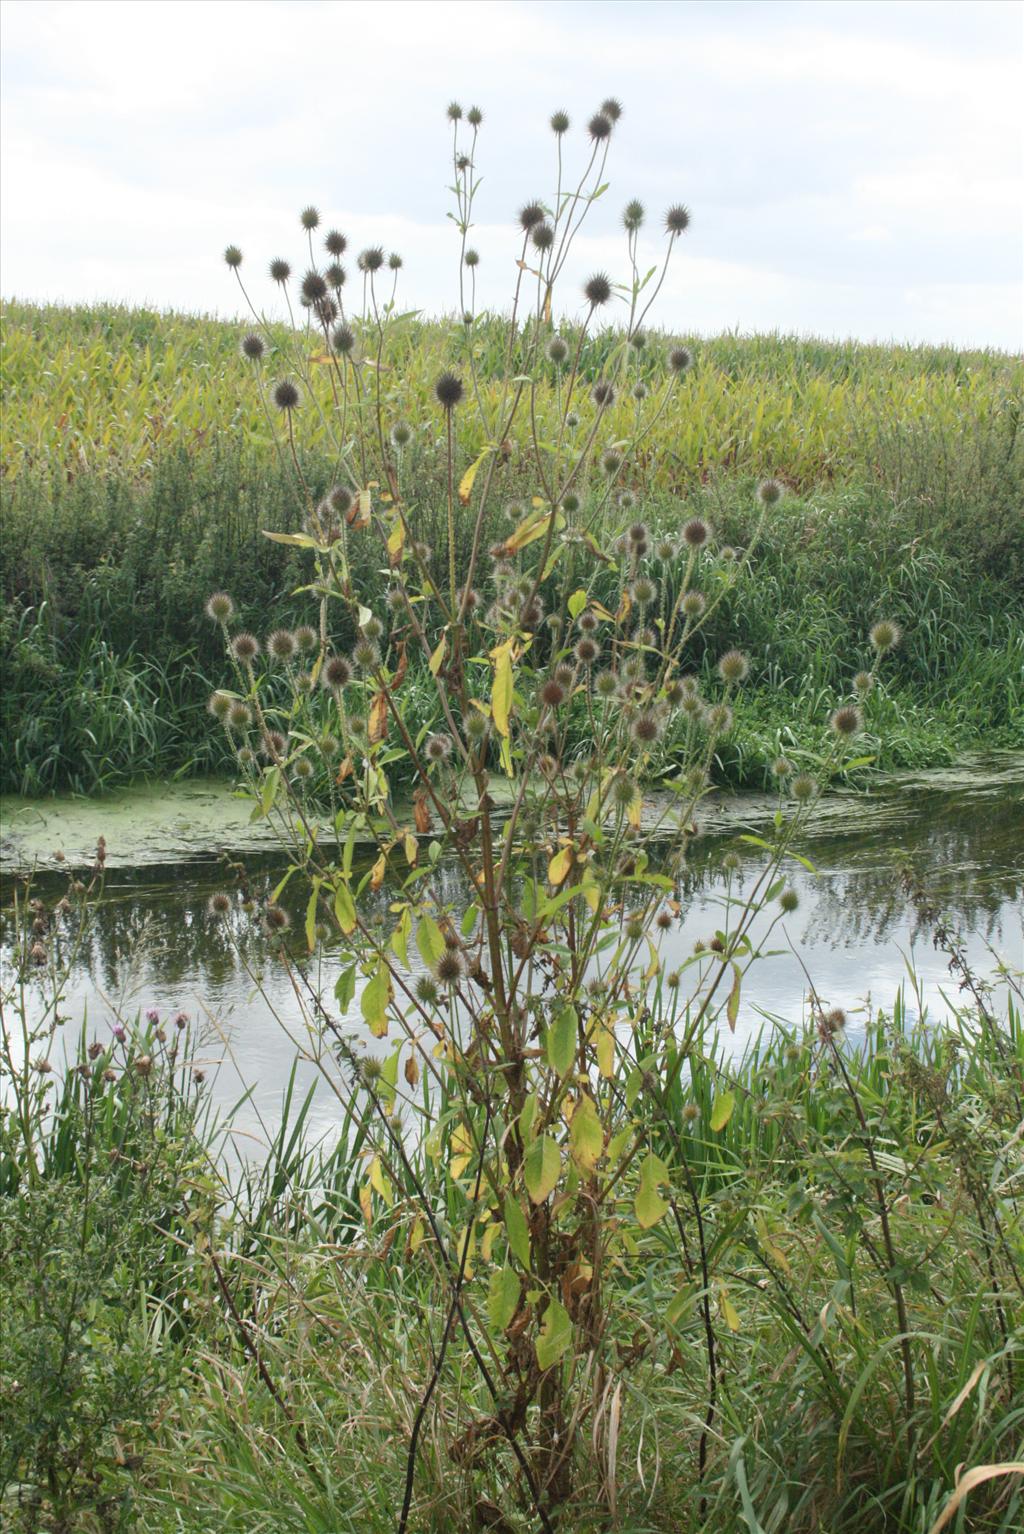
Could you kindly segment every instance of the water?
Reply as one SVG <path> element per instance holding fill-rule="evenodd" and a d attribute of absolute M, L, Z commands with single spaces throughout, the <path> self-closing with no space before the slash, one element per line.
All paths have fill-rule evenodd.
<path fill-rule="evenodd" d="M 98 834 L 105 835 L 110 852 L 105 891 L 85 946 L 76 959 L 66 1000 L 62 1042 L 72 1049 L 81 1033 L 106 1041 L 117 1016 L 155 1008 L 164 1016 L 188 1012 L 216 1105 L 225 1108 L 251 1093 L 236 1119 L 239 1151 L 263 1139 L 279 1118 L 282 1092 L 297 1049 L 305 1045 L 301 1008 L 282 967 L 270 959 L 254 919 L 237 910 L 226 933 L 206 917 L 208 895 L 227 884 L 217 849 L 226 846 L 243 856 L 255 895 L 273 889 L 287 862 L 269 846 L 265 828 L 248 826 L 248 808 L 222 785 L 194 784 L 126 794 L 102 801 L 2 806 L 5 909 L 0 917 L 0 961 L 10 979 L 10 899 L 20 874 L 61 846 L 71 865 L 85 862 Z M 907 1003 L 939 1014 L 958 997 L 956 984 L 900 888 L 899 869 L 911 864 L 962 939 L 969 960 L 980 976 L 991 977 L 999 963 L 1024 970 L 1024 754 L 967 760 L 959 769 L 893 777 L 866 795 L 840 793 L 824 800 L 798 849 L 816 865 L 814 874 L 793 861 L 789 873 L 801 905 L 766 945 L 779 951 L 757 964 L 742 995 L 734 1047 L 741 1048 L 773 1017 L 795 1025 L 806 1015 L 807 972 L 824 1003 L 844 1007 L 854 1023 L 870 1008 L 889 1007 L 914 969 L 919 991 Z M 775 804 L 759 795 L 709 800 L 701 816 L 703 835 L 694 845 L 684 889 L 683 917 L 660 945 L 670 968 L 723 924 L 722 900 L 744 898 L 762 867 L 762 853 L 737 839 L 743 832 L 764 832 Z M 328 1093 L 319 1091 L 312 1123 L 328 1135 L 339 1111 Z M 321 977 L 329 990 L 342 960 L 336 951 L 323 959 Z M 728 850 L 742 860 L 729 888 L 721 861 Z M 52 872 L 39 872 L 36 887 L 45 897 L 58 887 Z M 299 1063 L 299 1084 L 313 1083 L 317 1068 L 308 1059 Z M 366 1031 L 355 1012 L 346 1023 L 365 1048 Z M 450 872 L 452 897 L 460 895 L 455 871 Z"/>

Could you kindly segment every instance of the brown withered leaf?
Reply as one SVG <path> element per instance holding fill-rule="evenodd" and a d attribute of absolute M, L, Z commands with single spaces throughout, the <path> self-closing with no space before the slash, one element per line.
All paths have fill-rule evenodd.
<path fill-rule="evenodd" d="M 415 827 L 418 834 L 426 834 L 431 830 L 432 822 L 427 793 L 422 787 L 415 791 L 413 796 L 414 818 Z"/>
<path fill-rule="evenodd" d="M 387 697 L 382 691 L 375 695 L 370 711 L 368 726 L 368 737 L 371 744 L 381 741 L 387 735 L 388 710 Z"/>

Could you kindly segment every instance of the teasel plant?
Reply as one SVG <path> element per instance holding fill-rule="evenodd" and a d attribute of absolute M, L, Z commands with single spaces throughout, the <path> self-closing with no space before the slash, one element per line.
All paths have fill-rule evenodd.
<path fill-rule="evenodd" d="M 374 245 L 342 267 L 347 241 L 308 207 L 297 302 L 287 260 L 269 266 L 289 310 L 284 340 L 250 293 L 237 246 L 224 256 L 254 316 L 241 363 L 256 370 L 268 422 L 295 482 L 296 530 L 266 535 L 305 552 L 309 622 L 262 638 L 240 631 L 230 594 L 211 595 L 206 614 L 223 632 L 233 680 L 209 700 L 215 726 L 226 731 L 258 815 L 277 825 L 291 863 L 260 918 L 278 961 L 290 972 L 310 1054 L 341 1102 L 368 1104 L 372 1155 L 359 1199 L 367 1229 L 401 1226 L 408 1258 L 432 1263 L 445 1320 L 431 1377 L 409 1383 L 417 1398 L 398 1528 L 411 1518 L 419 1435 L 445 1363 L 456 1349 L 480 1376 L 489 1407 L 462 1437 L 463 1461 L 488 1470 L 548 1532 L 573 1489 L 581 1454 L 598 1465 L 603 1498 L 614 1513 L 617 1440 L 631 1369 L 657 1348 L 704 1360 L 708 1408 L 693 1437 L 702 1478 L 717 1447 L 718 1329 L 733 1324 L 724 1273 L 734 1238 L 721 1214 L 702 1199 L 671 1104 L 686 1094 L 695 1052 L 709 1027 L 734 1030 L 756 959 L 797 902 L 786 875 L 803 825 L 835 771 L 852 763 L 878 666 L 900 633 L 884 620 L 871 633 L 868 664 L 832 713 L 831 747 L 814 763 L 777 762 L 778 806 L 750 893 L 725 905 L 722 928 L 670 968 L 664 942 L 686 915 L 685 868 L 751 661 L 736 648 L 721 654 L 710 687 L 697 676 L 705 629 L 741 574 L 756 571 L 757 542 L 785 487 L 764 480 L 746 549 L 721 547 L 710 524 L 681 507 L 675 525 L 652 527 L 643 510 L 643 464 L 654 426 L 691 373 L 691 351 L 650 341 L 644 326 L 691 216 L 681 203 L 663 214 L 656 258 L 648 262 L 645 208 L 631 200 L 623 213 L 624 281 L 595 271 L 575 290 L 567 278 L 584 224 L 599 199 L 623 109 L 609 98 L 585 125 L 580 166 L 570 168 L 568 115 L 553 114 L 554 192 L 520 205 L 510 251 L 513 285 L 501 361 L 484 369 L 473 344 L 479 256 L 473 245 L 483 113 L 449 106 L 458 306 L 443 367 L 416 391 L 401 378 L 402 337 L 415 318 L 396 303 L 402 260 Z M 661 1337 L 634 1333 L 628 1296 L 653 1253 L 678 1264 L 680 1304 L 668 1308 Z M 314 496 L 304 423 L 329 443 L 332 488 Z M 371 561 L 389 572 L 390 590 L 379 611 L 362 602 L 357 570 Z M 587 344 L 613 305 L 624 323 L 596 376 Z M 707 1129 L 712 1136 L 727 1124 L 734 1096 L 724 1078 Z M 522 495 L 502 509 L 506 466 L 513 460 Z M 428 1185 L 409 1152 L 418 1137 L 436 1180 Z M 441 529 L 441 549 L 423 537 L 426 523 Z M 283 900 L 306 913 L 290 924 Z M 232 909 L 225 893 L 210 920 Z"/>

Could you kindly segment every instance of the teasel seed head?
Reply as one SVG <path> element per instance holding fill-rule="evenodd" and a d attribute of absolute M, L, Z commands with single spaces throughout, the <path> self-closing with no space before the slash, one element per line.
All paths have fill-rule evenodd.
<path fill-rule="evenodd" d="M 207 910 L 209 915 L 217 919 L 222 919 L 230 913 L 232 908 L 232 902 L 230 897 L 226 892 L 219 891 L 212 894 L 207 903 Z"/>
<path fill-rule="evenodd" d="M 242 263 L 243 256 L 241 251 L 236 245 L 229 245 L 224 252 L 224 259 L 226 264 L 232 269 L 237 269 Z"/>
<path fill-rule="evenodd" d="M 290 918 L 284 908 L 277 904 L 271 903 L 265 908 L 263 922 L 268 935 L 276 935 L 285 931 L 290 925 Z"/>
<path fill-rule="evenodd" d="M 435 398 L 446 412 L 452 412 L 462 400 L 464 392 L 464 387 L 461 379 L 453 373 L 446 371 L 439 376 L 434 387 Z"/>
<path fill-rule="evenodd" d="M 793 796 L 798 802 L 806 803 L 816 796 L 818 785 L 812 774 L 802 773 L 792 777 L 790 784 L 790 790 Z"/>
<path fill-rule="evenodd" d="M 579 616 L 577 620 L 577 625 L 581 632 L 585 634 L 592 634 L 598 629 L 600 621 L 596 613 L 589 609 L 585 609 Z"/>
<path fill-rule="evenodd" d="M 664 220 L 666 230 L 671 236 L 675 237 L 685 232 L 691 221 L 690 210 L 684 204 L 677 204 L 670 207 L 666 212 Z"/>
<path fill-rule="evenodd" d="M 322 683 L 327 690 L 338 693 L 352 680 L 352 666 L 346 657 L 336 654 L 331 654 L 325 658 L 321 672 Z"/>
<path fill-rule="evenodd" d="M 288 743 L 287 738 L 281 731 L 268 730 L 263 734 L 262 745 L 262 750 L 265 757 L 272 762 L 277 763 L 281 761 L 287 753 Z"/>
<path fill-rule="evenodd" d="M 700 617 L 706 609 L 706 599 L 701 592 L 691 589 L 682 597 L 681 608 L 684 616 L 692 620 Z"/>
<path fill-rule="evenodd" d="M 717 737 L 726 734 L 731 730 L 733 722 L 733 716 L 731 708 L 726 704 L 721 702 L 709 706 L 704 712 L 704 723 L 710 734 Z"/>
<path fill-rule="evenodd" d="M 327 296 L 327 284 L 323 276 L 315 270 L 310 270 L 305 273 L 300 286 L 301 296 L 310 304 L 315 304 Z"/>
<path fill-rule="evenodd" d="M 631 393 L 634 400 L 641 402 L 647 398 L 649 392 L 648 385 L 642 380 L 638 380 L 633 386 Z"/>
<path fill-rule="evenodd" d="M 600 647 L 594 639 L 587 635 L 584 635 L 577 641 L 574 652 L 579 663 L 588 667 L 594 664 L 600 653 Z"/>
<path fill-rule="evenodd" d="M 252 770 L 255 766 L 257 762 L 256 754 L 250 746 L 244 745 L 238 748 L 236 755 L 236 759 L 240 767 L 247 771 Z"/>
<path fill-rule="evenodd" d="M 260 361 L 266 352 L 266 344 L 262 336 L 255 332 L 250 332 L 243 337 L 240 347 L 243 356 L 252 361 Z"/>
<path fill-rule="evenodd" d="M 610 404 L 614 398 L 614 391 L 611 385 L 596 385 L 594 393 L 595 403 L 602 404 Z M 566 428 L 571 432 L 575 431 L 580 425 L 580 415 L 575 411 L 568 411 L 565 417 Z M 606 389 L 611 391 L 607 397 L 597 398 L 597 388 Z"/>
<path fill-rule="evenodd" d="M 316 630 L 308 624 L 298 626 L 294 632 L 294 637 L 298 648 L 302 653 L 309 654 L 316 650 L 319 644 L 319 637 Z"/>
<path fill-rule="evenodd" d="M 210 694 L 207 707 L 211 715 L 220 722 L 226 722 L 234 701 L 230 695 L 220 690 L 216 690 Z"/>
<path fill-rule="evenodd" d="M 569 515 L 574 515 L 579 509 L 581 503 L 579 495 L 572 491 L 568 491 L 562 498 L 562 510 Z"/>
<path fill-rule="evenodd" d="M 341 743 L 333 733 L 327 732 L 319 739 L 319 749 L 326 760 L 333 760 L 341 752 Z"/>
<path fill-rule="evenodd" d="M 853 687 L 856 693 L 862 697 L 867 695 L 872 689 L 874 681 L 872 674 L 866 671 L 860 671 L 853 677 Z"/>
<path fill-rule="evenodd" d="M 693 355 L 689 348 L 682 346 L 670 348 L 667 359 L 670 371 L 676 375 L 681 375 L 689 370 L 693 362 Z"/>
<path fill-rule="evenodd" d="M 601 467 L 604 473 L 610 478 L 615 476 L 618 472 L 622 465 L 622 459 L 619 453 L 611 448 L 603 453 L 601 460 Z"/>
<path fill-rule="evenodd" d="M 682 537 L 687 546 L 694 549 L 700 549 L 707 543 L 710 533 L 708 525 L 701 517 L 696 517 L 689 520 L 684 526 L 682 532 Z"/>
<path fill-rule="evenodd" d="M 240 700 L 233 700 L 227 716 L 227 724 L 233 731 L 242 731 L 248 729 L 252 722 L 252 713 L 248 705 Z"/>
<path fill-rule="evenodd" d="M 898 644 L 902 636 L 902 632 L 898 624 L 892 620 L 881 620 L 872 627 L 869 636 L 870 643 L 873 649 L 880 655 L 887 653 Z"/>
<path fill-rule="evenodd" d="M 662 732 L 661 721 L 654 712 L 646 710 L 639 713 L 632 722 L 631 731 L 634 740 L 639 744 L 646 746 L 656 743 L 660 739 Z"/>
<path fill-rule="evenodd" d="M 777 757 L 773 763 L 771 769 L 773 776 L 782 781 L 784 781 L 792 776 L 794 771 L 793 765 L 785 757 Z"/>
<path fill-rule="evenodd" d="M 654 546 L 655 557 L 663 564 L 670 563 L 677 557 L 678 548 L 674 540 L 664 537 L 657 540 Z"/>
<path fill-rule="evenodd" d="M 643 204 L 638 199 L 632 199 L 627 203 L 622 216 L 623 225 L 628 232 L 632 233 L 638 231 L 643 223 L 645 215 Z"/>
<path fill-rule="evenodd" d="M 217 624 L 226 625 L 234 615 L 235 609 L 233 600 L 229 594 L 225 592 L 219 591 L 212 594 L 207 601 L 205 609 L 208 617 Z"/>
<path fill-rule="evenodd" d="M 555 233 L 550 223 L 544 221 L 534 226 L 530 233 L 530 240 L 535 249 L 543 252 L 551 249 L 555 240 Z"/>
<path fill-rule="evenodd" d="M 435 967 L 435 977 L 440 984 L 447 986 L 455 986 L 462 977 L 464 970 L 463 962 L 460 954 L 457 949 L 446 948 L 444 953 L 439 958 Z"/>
<path fill-rule="evenodd" d="M 611 281 L 605 273 L 595 273 L 586 282 L 583 287 L 583 294 L 593 309 L 602 306 L 608 302 L 612 295 L 612 288 Z"/>
<path fill-rule="evenodd" d="M 570 127 L 570 120 L 568 116 L 564 111 L 558 110 L 553 113 L 549 121 L 551 129 L 555 135 L 560 137 L 566 133 Z"/>
<path fill-rule="evenodd" d="M 300 222 L 302 227 L 305 231 L 310 232 L 319 226 L 320 220 L 319 212 L 314 205 L 309 205 L 300 213 Z"/>
<path fill-rule="evenodd" d="M 376 643 L 366 638 L 360 638 L 353 647 L 352 654 L 352 659 L 357 668 L 363 672 L 370 673 L 376 671 L 380 663 L 380 650 Z"/>
<path fill-rule="evenodd" d="M 777 504 L 782 498 L 784 494 L 784 487 L 781 482 L 774 478 L 766 478 L 759 483 L 757 490 L 757 498 L 764 506 L 769 507 Z"/>
<path fill-rule="evenodd" d="M 592 398 L 599 409 L 606 409 L 611 407 L 615 400 L 615 388 L 608 380 L 598 380 L 594 385 L 592 391 Z"/>
<path fill-rule="evenodd" d="M 280 258 L 276 258 L 270 262 L 269 271 L 272 280 L 281 285 L 285 284 L 289 279 L 291 272 L 290 264 L 285 260 Z"/>
<path fill-rule="evenodd" d="M 474 268 L 479 264 L 480 258 L 478 251 L 472 248 L 470 248 L 465 251 L 463 259 L 466 266 L 470 268 Z"/>
<path fill-rule="evenodd" d="M 854 705 L 847 704 L 835 709 L 830 718 L 830 728 L 839 738 L 850 738 L 859 733 L 863 725 L 863 718 L 860 709 Z"/>
<path fill-rule="evenodd" d="M 549 678 L 542 686 L 540 696 L 546 707 L 555 708 L 561 705 L 565 699 L 565 690 L 561 683 L 555 678 Z"/>
<path fill-rule="evenodd" d="M 737 649 L 730 649 L 719 659 L 717 668 L 722 681 L 735 684 L 744 681 L 749 673 L 749 662 L 747 657 Z"/>
<path fill-rule="evenodd" d="M 298 388 L 292 380 L 281 380 L 274 386 L 272 398 L 275 404 L 282 412 L 289 413 L 297 407 L 300 397 Z"/>
<path fill-rule="evenodd" d="M 343 324 L 335 327 L 331 339 L 333 350 L 340 355 L 349 355 L 354 351 L 356 343 L 356 335 L 348 324 Z"/>
<path fill-rule="evenodd" d="M 779 903 L 782 910 L 785 914 L 790 914 L 796 910 L 799 904 L 799 897 L 797 891 L 791 888 L 786 888 L 779 897 Z"/>
<path fill-rule="evenodd" d="M 453 743 L 451 736 L 446 733 L 435 733 L 428 735 L 424 745 L 424 753 L 430 762 L 437 763 L 447 760 L 452 753 Z"/>
<path fill-rule="evenodd" d="M 475 105 L 470 107 L 466 115 L 466 119 L 469 124 L 474 127 L 478 127 L 482 124 L 483 118 L 483 111 Z"/>
<path fill-rule="evenodd" d="M 641 607 L 647 607 L 657 599 L 658 591 L 657 584 L 647 576 L 640 576 L 632 585 L 630 593 L 632 601 Z"/>
<path fill-rule="evenodd" d="M 663 908 L 658 913 L 655 919 L 655 923 L 658 929 L 662 931 L 669 931 L 673 925 L 673 919 L 672 915 L 668 910 Z"/>
<path fill-rule="evenodd" d="M 614 671 L 605 670 L 600 673 L 595 680 L 595 689 L 599 696 L 606 700 L 615 697 L 619 689 L 620 679 Z"/>
<path fill-rule="evenodd" d="M 243 632 L 234 637 L 229 646 L 232 656 L 243 665 L 250 665 L 258 656 L 260 652 L 260 645 L 255 636 L 247 632 Z"/>
<path fill-rule="evenodd" d="M 344 267 L 339 262 L 333 262 L 327 268 L 324 275 L 329 287 L 335 291 L 340 290 L 345 284 L 347 275 Z"/>
<path fill-rule="evenodd" d="M 567 360 L 569 353 L 568 344 L 564 338 L 556 335 L 552 337 L 547 346 L 547 359 L 556 365 L 560 365 Z"/>
<path fill-rule="evenodd" d="M 436 1006 L 439 999 L 438 987 L 432 976 L 422 975 L 417 979 L 415 990 L 416 997 L 422 1004 L 428 1007 Z"/>
<path fill-rule="evenodd" d="M 595 143 L 603 142 L 609 137 L 612 131 L 613 124 L 610 118 L 601 111 L 593 115 L 588 124 L 588 134 Z"/>
<path fill-rule="evenodd" d="M 526 204 L 519 210 L 518 221 L 522 230 L 527 233 L 536 226 L 543 222 L 545 218 L 544 207 L 538 202 L 534 201 Z"/>
<path fill-rule="evenodd" d="M 385 257 L 382 247 L 368 247 L 361 251 L 357 259 L 357 265 L 360 271 L 371 273 L 378 271 L 384 265 Z"/>
<path fill-rule="evenodd" d="M 446 117 L 451 123 L 456 123 L 462 119 L 463 115 L 463 111 L 461 106 L 458 102 L 453 100 L 449 104 L 446 110 Z"/>

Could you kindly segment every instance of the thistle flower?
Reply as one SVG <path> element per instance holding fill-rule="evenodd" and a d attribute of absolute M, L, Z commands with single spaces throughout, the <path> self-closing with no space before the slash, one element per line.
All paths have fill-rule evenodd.
<path fill-rule="evenodd" d="M 230 651 L 233 657 L 243 665 L 250 665 L 260 653 L 259 641 L 250 633 L 244 632 L 235 636 L 230 645 Z"/>
<path fill-rule="evenodd" d="M 207 905 L 207 911 L 210 916 L 217 919 L 222 919 L 229 914 L 232 908 L 232 903 L 229 895 L 223 892 L 216 892 L 210 896 Z"/>
<path fill-rule="evenodd" d="M 689 520 L 684 526 L 682 533 L 683 540 L 689 548 L 698 549 L 706 544 L 710 535 L 708 524 L 702 518 L 696 517 Z"/>
<path fill-rule="evenodd" d="M 226 721 L 232 706 L 233 700 L 229 694 L 219 690 L 212 692 L 207 703 L 208 710 L 213 717 L 222 722 Z"/>
<path fill-rule="evenodd" d="M 316 630 L 311 625 L 300 625 L 294 632 L 295 641 L 300 651 L 307 654 L 317 650 L 319 643 L 319 637 Z"/>
<path fill-rule="evenodd" d="M 607 275 L 603 273 L 596 273 L 590 277 L 584 285 L 583 290 L 584 296 L 593 308 L 602 306 L 608 302 L 612 294 L 612 285 Z"/>
<path fill-rule="evenodd" d="M 315 270 L 309 270 L 304 274 L 300 287 L 300 291 L 303 299 L 310 304 L 316 303 L 327 296 L 327 285 L 323 276 Z"/>
<path fill-rule="evenodd" d="M 645 213 L 644 207 L 639 200 L 633 199 L 628 202 L 623 212 L 622 219 L 625 229 L 631 233 L 638 231 L 643 224 Z"/>
<path fill-rule="evenodd" d="M 463 398 L 464 388 L 462 381 L 458 376 L 450 372 L 444 372 L 438 378 L 434 387 L 435 396 L 438 402 L 447 413 L 455 409 Z"/>
<path fill-rule="evenodd" d="M 689 348 L 682 346 L 670 348 L 667 359 L 670 371 L 676 375 L 681 375 L 691 368 L 693 360 L 693 355 Z"/>
<path fill-rule="evenodd" d="M 295 409 L 299 402 L 300 397 L 298 388 L 295 383 L 290 380 L 281 380 L 274 387 L 272 396 L 275 404 L 280 410 L 287 413 Z"/>
<path fill-rule="evenodd" d="M 872 647 L 879 655 L 887 653 L 898 644 L 902 636 L 902 632 L 898 624 L 892 620 L 881 620 L 870 629 L 869 639 Z"/>
<path fill-rule="evenodd" d="M 321 672 L 322 682 L 326 689 L 336 693 L 341 691 L 352 679 L 352 667 L 348 660 L 343 656 L 336 654 L 326 656 Z"/>
<path fill-rule="evenodd" d="M 691 218 L 689 209 L 683 204 L 672 205 L 667 211 L 664 220 L 666 231 L 673 237 L 680 235 L 688 228 Z"/>
<path fill-rule="evenodd" d="M 234 700 L 231 704 L 227 717 L 228 726 L 235 731 L 241 731 L 247 729 L 252 721 L 252 713 L 247 704 L 240 700 Z"/>
<path fill-rule="evenodd" d="M 230 595 L 224 592 L 216 592 L 211 595 L 206 604 L 205 610 L 209 618 L 213 621 L 223 625 L 230 621 L 234 614 L 235 609 L 233 600 Z"/>
<path fill-rule="evenodd" d="M 250 332 L 244 336 L 240 344 L 240 349 L 243 356 L 252 361 L 258 361 L 265 355 L 266 345 L 263 338 L 257 332 Z"/>
<path fill-rule="evenodd" d="M 555 240 L 555 233 L 553 227 L 545 221 L 533 227 L 530 233 L 530 239 L 533 246 L 538 250 L 543 252 L 552 248 Z"/>
<path fill-rule="evenodd" d="M 818 786 L 816 781 L 810 774 L 802 773 L 793 777 L 790 786 L 790 790 L 793 796 L 798 802 L 805 803 L 809 801 L 815 796 Z"/>
<path fill-rule="evenodd" d="M 336 258 L 340 257 L 345 251 L 347 247 L 347 237 L 338 230 L 330 230 L 325 238 L 324 243 L 329 254 Z"/>
<path fill-rule="evenodd" d="M 378 271 L 384 264 L 385 259 L 383 249 L 379 247 L 366 247 L 357 258 L 357 265 L 360 271 L 371 273 Z"/>
<path fill-rule="evenodd" d="M 854 705 L 844 705 L 834 710 L 830 718 L 830 728 L 839 738 L 849 738 L 855 735 L 861 730 L 863 723 L 861 710 Z"/>
<path fill-rule="evenodd" d="M 553 336 L 548 344 L 546 354 L 549 361 L 559 366 L 567 360 L 569 353 L 568 344 L 562 336 Z"/>
<path fill-rule="evenodd" d="M 354 350 L 356 343 L 356 335 L 348 324 L 343 324 L 336 327 L 332 333 L 331 342 L 333 350 L 340 355 L 350 355 Z"/>
<path fill-rule="evenodd" d="M 736 649 L 731 649 L 719 659 L 717 667 L 720 677 L 727 683 L 735 684 L 745 680 L 749 672 L 749 661 L 743 653 Z"/>
<path fill-rule="evenodd" d="M 570 126 L 570 120 L 567 114 L 563 111 L 559 110 L 554 112 L 550 119 L 550 126 L 552 131 L 559 137 L 565 134 L 568 130 Z"/>
<path fill-rule="evenodd" d="M 611 135 L 613 124 L 610 118 L 602 112 L 598 112 L 590 120 L 588 124 L 588 132 L 591 139 L 596 143 L 606 140 Z"/>
<path fill-rule="evenodd" d="M 236 269 L 241 265 L 243 257 L 240 249 L 234 245 L 229 245 L 224 252 L 224 259 L 229 268 Z"/>
<path fill-rule="evenodd" d="M 768 478 L 760 482 L 757 489 L 757 498 L 764 506 L 769 507 L 778 503 L 784 495 L 784 487 L 777 479 Z"/>
<path fill-rule="evenodd" d="M 309 205 L 300 213 L 300 220 L 302 228 L 308 232 L 317 228 L 320 222 L 320 216 L 318 211 L 314 206 Z"/>

